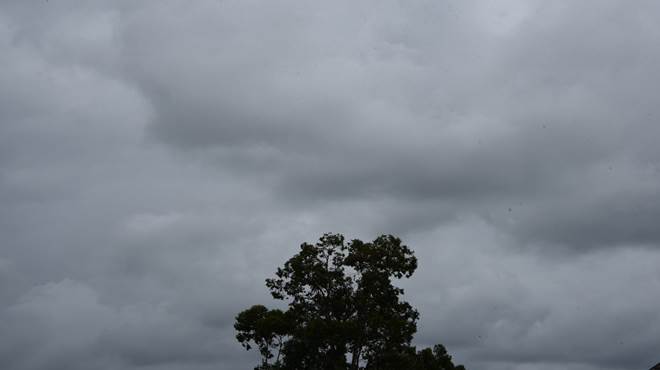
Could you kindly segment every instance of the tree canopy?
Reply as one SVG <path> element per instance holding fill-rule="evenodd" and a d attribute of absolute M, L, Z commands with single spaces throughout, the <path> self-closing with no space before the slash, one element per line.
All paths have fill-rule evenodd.
<path fill-rule="evenodd" d="M 424 370 L 465 370 L 461 365 L 455 366 L 444 347 L 440 344 L 418 351 L 410 343 L 417 329 L 418 311 L 401 299 L 404 291 L 392 283 L 394 279 L 411 278 L 417 267 L 417 260 L 413 252 L 396 237 L 385 234 L 368 243 L 355 239 L 347 242 L 341 234 L 324 234 L 316 244 L 302 243 L 299 252 L 277 269 L 275 277 L 265 280 L 273 299 L 288 302 L 288 310 L 270 309 L 258 304 L 238 314 L 235 325 L 237 339 L 248 351 L 256 345 L 261 355 L 261 363 L 254 370 L 397 370 L 401 369 Z"/>

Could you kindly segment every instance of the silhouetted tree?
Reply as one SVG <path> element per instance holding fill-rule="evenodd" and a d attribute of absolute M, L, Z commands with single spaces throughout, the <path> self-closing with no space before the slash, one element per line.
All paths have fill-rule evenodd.
<path fill-rule="evenodd" d="M 410 345 L 419 315 L 411 305 L 400 299 L 404 290 L 393 285 L 392 280 L 411 277 L 417 267 L 417 260 L 412 251 L 394 236 L 384 235 L 366 243 L 356 239 L 347 243 L 341 234 L 324 234 L 316 244 L 302 244 L 299 252 L 278 268 L 274 278 L 265 281 L 274 299 L 288 301 L 288 311 L 270 310 L 261 305 L 253 306 L 237 315 L 235 326 L 238 341 L 249 351 L 251 344 L 258 346 L 263 361 L 257 369 L 305 370 L 395 370 L 404 369 L 427 370 L 465 370 L 461 367 L 455 367 L 442 344 L 418 352 Z"/>
<path fill-rule="evenodd" d="M 417 352 L 415 361 L 413 367 L 410 367 L 411 370 L 466 370 L 462 365 L 454 366 L 451 356 L 447 352 L 444 346 L 440 344 L 436 344 L 433 349 L 427 348 Z"/>
<path fill-rule="evenodd" d="M 234 327 L 238 332 L 237 339 L 248 351 L 252 347 L 250 343 L 256 344 L 262 356 L 262 365 L 257 369 L 269 369 L 281 365 L 280 357 L 285 338 L 287 338 L 292 329 L 292 321 L 289 314 L 276 309 L 271 311 L 261 305 L 256 305 L 238 314 Z M 272 365 L 268 362 L 275 356 L 275 361 Z M 276 350 L 276 356 L 272 353 Z"/>

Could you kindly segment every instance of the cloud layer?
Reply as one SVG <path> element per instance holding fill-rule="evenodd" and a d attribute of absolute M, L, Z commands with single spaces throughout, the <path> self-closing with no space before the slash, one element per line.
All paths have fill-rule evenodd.
<path fill-rule="evenodd" d="M 295 1 L 100 1 L 88 4 L 52 0 L 42 2 L 6 1 L 0 4 L 0 333 L 0 367 L 4 369 L 249 369 L 256 360 L 233 340 L 233 315 L 251 304 L 269 301 L 262 282 L 304 241 L 312 241 L 327 230 L 367 239 L 382 233 L 399 234 L 420 256 L 419 273 L 405 285 L 408 299 L 422 311 L 418 344 L 445 343 L 457 361 L 475 369 L 558 370 L 641 370 L 659 361 L 660 325 L 660 248 L 660 170 L 658 86 L 660 71 L 660 28 L 656 19 L 660 5 L 651 1 L 552 2 L 512 0 L 496 4 L 476 1 L 336 2 L 321 5 Z"/>

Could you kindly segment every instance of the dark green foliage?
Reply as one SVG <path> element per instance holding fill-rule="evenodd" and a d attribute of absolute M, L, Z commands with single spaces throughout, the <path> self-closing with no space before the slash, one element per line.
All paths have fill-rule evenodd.
<path fill-rule="evenodd" d="M 272 310 L 258 304 L 242 312 L 236 318 L 237 339 L 248 351 L 254 343 L 262 354 L 262 363 L 256 370 L 397 370 L 402 369 L 425 370 L 465 370 L 460 366 L 455 368 L 442 344 L 418 352 L 409 344 L 417 328 L 418 312 L 408 303 L 400 299 L 404 291 L 393 285 L 392 279 L 410 278 L 417 267 L 417 260 L 411 250 L 396 237 L 385 235 L 367 243 L 357 240 L 346 242 L 341 234 L 324 234 L 316 244 L 303 243 L 299 252 L 277 270 L 274 278 L 265 281 L 274 299 L 288 301 L 288 311 Z"/>
<path fill-rule="evenodd" d="M 452 358 L 447 352 L 444 346 L 440 344 L 436 344 L 433 349 L 427 348 L 417 352 L 414 365 L 410 370 L 466 370 L 462 365 L 455 366 L 452 362 Z"/>
<path fill-rule="evenodd" d="M 236 338 L 247 350 L 251 349 L 251 343 L 256 344 L 262 356 L 262 367 L 259 369 L 269 369 L 272 367 L 263 367 L 268 365 L 268 361 L 274 357 L 273 351 L 277 351 L 275 364 L 280 363 L 281 350 L 284 345 L 284 340 L 292 330 L 293 326 L 293 322 L 289 313 L 285 313 L 280 310 L 269 310 L 265 307 L 261 305 L 255 305 L 239 314 L 236 318 L 236 322 L 234 327 L 238 332 Z"/>

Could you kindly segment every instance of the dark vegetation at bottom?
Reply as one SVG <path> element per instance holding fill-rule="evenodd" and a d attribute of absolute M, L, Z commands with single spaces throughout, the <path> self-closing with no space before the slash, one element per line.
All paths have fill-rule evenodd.
<path fill-rule="evenodd" d="M 341 234 L 325 234 L 314 244 L 303 243 L 299 251 L 277 270 L 274 278 L 265 280 L 273 298 L 288 303 L 288 310 L 269 309 L 261 305 L 256 305 L 238 314 L 234 327 L 237 332 L 236 338 L 248 351 L 255 346 L 261 355 L 261 362 L 254 370 L 466 370 L 462 365 L 454 365 L 451 357 L 441 344 L 419 350 L 410 344 L 417 329 L 418 311 L 401 299 L 404 290 L 393 284 L 393 280 L 411 277 L 418 266 L 413 252 L 396 237 L 385 234 L 368 243 L 355 239 L 347 242 Z"/>

